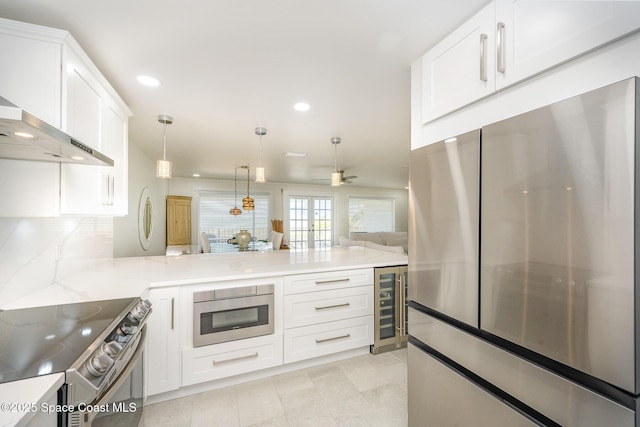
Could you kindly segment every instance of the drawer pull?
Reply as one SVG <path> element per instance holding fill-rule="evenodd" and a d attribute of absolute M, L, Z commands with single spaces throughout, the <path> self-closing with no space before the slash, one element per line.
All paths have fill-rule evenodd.
<path fill-rule="evenodd" d="M 315 284 L 318 285 L 328 284 L 344 282 L 349 282 L 350 280 L 350 278 L 344 278 L 342 279 L 338 279 L 319 281 L 315 281 Z"/>
<path fill-rule="evenodd" d="M 337 304 L 335 305 L 323 306 L 319 307 L 315 307 L 315 310 L 322 310 L 329 309 L 333 308 L 346 307 L 350 306 L 350 303 L 346 302 L 348 303 Z"/>
<path fill-rule="evenodd" d="M 221 360 L 219 361 L 213 360 L 212 365 L 217 365 L 225 363 L 232 362 L 240 360 L 253 358 L 258 357 L 259 353 L 255 351 L 255 353 L 249 355 L 241 356 L 233 358 Z"/>
<path fill-rule="evenodd" d="M 348 332 L 347 334 L 340 336 L 330 338 L 322 339 L 317 339 L 315 340 L 317 344 L 321 343 L 336 340 L 350 337 L 350 335 Z"/>

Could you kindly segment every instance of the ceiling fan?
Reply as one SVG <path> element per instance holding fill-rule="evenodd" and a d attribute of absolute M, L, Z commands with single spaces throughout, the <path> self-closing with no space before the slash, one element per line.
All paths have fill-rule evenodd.
<path fill-rule="evenodd" d="M 334 146 L 334 171 L 331 175 L 331 178 L 323 179 L 315 179 L 318 181 L 322 181 L 326 180 L 331 181 L 331 186 L 338 186 L 344 184 L 350 184 L 354 182 L 350 180 L 357 178 L 357 176 L 353 175 L 349 176 L 345 176 L 345 170 L 338 170 L 337 163 L 337 146 L 342 140 L 338 137 L 331 138 L 331 142 Z"/>
<path fill-rule="evenodd" d="M 351 184 L 353 183 L 352 179 L 354 179 L 358 177 L 354 175 L 346 176 L 344 174 L 345 170 L 339 170 L 338 172 L 340 175 L 340 182 L 346 184 Z"/>

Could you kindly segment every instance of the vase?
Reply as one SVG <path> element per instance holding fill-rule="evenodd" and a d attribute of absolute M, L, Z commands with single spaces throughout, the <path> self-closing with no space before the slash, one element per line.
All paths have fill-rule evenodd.
<path fill-rule="evenodd" d="M 239 250 L 243 251 L 248 249 L 249 244 L 251 240 L 251 235 L 247 230 L 241 229 L 236 235 L 236 239 L 238 244 Z"/>

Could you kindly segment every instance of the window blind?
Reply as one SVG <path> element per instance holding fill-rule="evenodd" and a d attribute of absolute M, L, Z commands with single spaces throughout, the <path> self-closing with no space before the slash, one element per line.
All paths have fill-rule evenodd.
<path fill-rule="evenodd" d="M 373 198 L 349 197 L 349 232 L 366 232 L 395 231 L 395 200 L 392 198 Z"/>
<path fill-rule="evenodd" d="M 199 196 L 199 233 L 206 232 L 212 242 L 225 241 L 235 236 L 236 233 L 242 229 L 247 229 L 256 240 L 268 240 L 270 231 L 269 212 L 269 194 L 251 194 L 255 204 L 255 209 L 251 211 L 242 210 L 242 214 L 235 216 L 228 213 L 234 207 L 242 208 L 242 197 L 240 194 L 236 202 L 234 192 L 222 192 L 200 191 Z"/>

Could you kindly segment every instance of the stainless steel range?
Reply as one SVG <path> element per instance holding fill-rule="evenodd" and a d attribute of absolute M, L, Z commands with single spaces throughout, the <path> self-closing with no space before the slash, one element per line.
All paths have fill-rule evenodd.
<path fill-rule="evenodd" d="M 0 311 L 0 382 L 14 381 L 52 373 L 65 373 L 65 383 L 58 393 L 59 407 L 63 409 L 58 414 L 58 426 L 86 426 L 113 425 L 136 426 L 142 415 L 143 381 L 142 374 L 142 353 L 146 329 L 146 321 L 151 312 L 151 304 L 138 298 L 119 299 Z"/>

